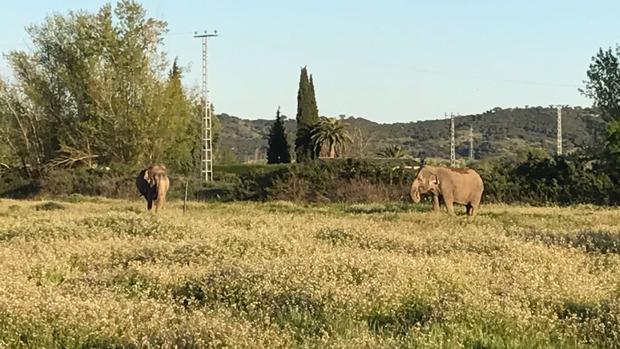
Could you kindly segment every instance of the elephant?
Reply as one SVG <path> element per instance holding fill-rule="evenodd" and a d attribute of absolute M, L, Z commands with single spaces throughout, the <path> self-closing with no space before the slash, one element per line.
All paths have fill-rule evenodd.
<path fill-rule="evenodd" d="M 161 164 L 157 164 L 149 167 L 149 168 L 142 170 L 136 178 L 136 185 L 140 193 L 147 201 L 147 209 L 151 211 L 154 201 L 155 205 L 155 212 L 158 212 L 159 209 L 163 209 L 166 199 L 166 195 L 170 185 L 169 179 L 166 173 L 166 167 Z"/>
<path fill-rule="evenodd" d="M 410 193 L 412 200 L 416 203 L 420 203 L 420 194 L 424 194 L 429 192 L 433 194 L 433 211 L 437 213 L 440 209 L 439 199 L 442 199 L 450 215 L 454 215 L 453 203 L 466 205 L 466 213 L 470 216 L 474 217 L 478 212 L 484 187 L 482 179 L 474 169 L 441 167 L 424 165 L 419 168 L 417 175 L 412 184 Z"/>

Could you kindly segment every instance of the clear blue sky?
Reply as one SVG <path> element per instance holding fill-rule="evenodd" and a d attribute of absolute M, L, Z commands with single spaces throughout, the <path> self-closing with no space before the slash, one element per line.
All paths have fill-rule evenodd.
<path fill-rule="evenodd" d="M 178 56 L 182 65 L 192 67 L 185 80 L 188 86 L 200 85 L 200 43 L 190 35 L 194 30 L 217 29 L 221 36 L 211 41 L 209 62 L 211 95 L 217 111 L 249 118 L 272 118 L 279 104 L 286 115 L 295 116 L 299 68 L 306 64 L 314 77 L 320 114 L 334 116 L 341 114 L 361 116 L 380 122 L 411 121 L 442 117 L 444 112 L 477 113 L 496 107 L 557 104 L 590 105 L 590 101 L 581 96 L 577 90 L 581 85 L 591 57 L 598 49 L 620 43 L 620 27 L 617 22 L 620 11 L 620 1 L 543 0 L 401 1 L 331 0 L 262 0 L 175 1 L 145 0 L 143 4 L 151 15 L 168 21 L 170 35 L 166 36 L 165 49 L 171 57 Z M 3 2 L 0 13 L 0 51 L 28 48 L 24 27 L 42 21 L 46 14 L 74 9 L 95 10 L 105 1 L 39 0 Z M 7 75 L 6 65 L 1 63 L 0 72 Z"/>

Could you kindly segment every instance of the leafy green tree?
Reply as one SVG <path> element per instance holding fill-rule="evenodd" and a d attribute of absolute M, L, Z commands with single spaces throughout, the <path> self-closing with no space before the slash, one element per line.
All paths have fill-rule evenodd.
<path fill-rule="evenodd" d="M 598 53 L 594 56 L 587 72 L 588 79 L 585 83 L 585 89 L 580 91 L 586 96 L 594 100 L 594 106 L 598 108 L 603 119 L 608 123 L 607 134 L 607 148 L 609 152 L 617 157 L 620 157 L 620 50 L 620 46 L 616 46 L 615 52 L 610 48 L 604 51 L 601 48 Z"/>
<path fill-rule="evenodd" d="M 10 153 L 9 158 L 17 160 L 28 175 L 40 174 L 45 160 L 52 154 L 48 149 L 55 146 L 59 148 L 56 139 L 55 130 L 49 117 L 41 113 L 36 104 L 29 98 L 29 94 L 34 94 L 35 90 L 22 91 L 23 87 L 19 83 L 12 85 L 0 80 L 0 142 L 7 146 Z M 32 85 L 41 85 L 40 81 L 32 81 Z"/>
<path fill-rule="evenodd" d="M 601 116 L 605 121 L 610 122 L 616 121 L 620 119 L 620 67 L 619 63 L 620 53 L 620 46 L 617 46 L 615 52 L 610 48 L 604 51 L 600 49 L 596 56 L 592 57 L 592 61 L 587 72 L 588 79 L 585 83 L 585 90 L 580 91 L 588 97 L 593 99 L 595 106 L 601 111 Z"/>
<path fill-rule="evenodd" d="M 346 124 L 334 118 L 330 118 L 322 117 L 313 129 L 311 138 L 317 153 L 320 153 L 322 149 L 326 148 L 329 158 L 334 158 L 344 152 L 346 146 L 352 142 L 352 140 L 346 128 Z"/>
<path fill-rule="evenodd" d="M 604 50 L 600 49 L 598 53 L 594 56 L 587 72 L 588 79 L 585 83 L 585 89 L 580 91 L 585 95 L 594 100 L 594 105 L 600 112 L 601 118 L 607 122 L 607 132 L 604 152 L 598 155 L 601 156 L 600 165 L 616 183 L 620 178 L 620 62 L 620 45 L 617 45 L 615 50 L 610 49 Z"/>
<path fill-rule="evenodd" d="M 276 119 L 270 131 L 268 142 L 267 157 L 267 161 L 269 164 L 284 163 L 291 163 L 290 149 L 284 124 L 285 117 L 280 115 L 280 108 L 278 108 L 276 115 Z"/>
<path fill-rule="evenodd" d="M 153 161 L 170 161 L 173 168 L 187 168 L 192 135 L 187 130 L 195 130 L 196 115 L 191 101 L 180 82 L 182 72 L 175 63 L 168 75 L 168 63 L 161 48 L 163 35 L 166 31 L 166 23 L 146 16 L 145 11 L 137 1 L 121 0 L 114 7 L 105 4 L 96 14 L 81 11 L 47 17 L 42 24 L 30 26 L 27 30 L 33 44 L 32 50 L 10 52 L 7 57 L 12 71 L 13 84 L 0 86 L 0 119 L 3 139 L 11 138 L 10 148 L 25 168 L 40 172 L 43 168 L 60 163 L 112 164 L 119 163 L 130 166 L 141 166 Z"/>
<path fill-rule="evenodd" d="M 229 165 L 238 164 L 241 162 L 238 157 L 236 153 L 230 148 L 225 146 L 220 146 L 214 149 L 215 160 L 216 164 L 221 165 Z"/>
<path fill-rule="evenodd" d="M 406 152 L 402 147 L 401 145 L 391 145 L 386 147 L 381 151 L 377 154 L 377 155 L 382 158 L 389 158 L 400 159 L 409 158 L 409 156 Z"/>
<path fill-rule="evenodd" d="M 318 155 L 311 139 L 312 134 L 312 129 L 319 120 L 318 111 L 315 95 L 313 80 L 311 76 L 308 76 L 307 67 L 301 69 L 300 77 L 297 101 L 298 105 L 296 118 L 297 122 L 297 129 L 295 145 L 296 158 L 297 162 L 302 162 L 315 159 Z"/>
<path fill-rule="evenodd" d="M 161 130 L 161 137 L 154 139 L 149 158 L 152 163 L 162 161 L 172 168 L 177 170 L 186 175 L 200 170 L 194 164 L 192 153 L 196 139 L 200 139 L 201 123 L 201 115 L 197 115 L 196 110 L 192 107 L 192 103 L 181 82 L 183 71 L 178 64 L 175 58 L 164 88 L 161 108 L 163 116 L 158 121 L 157 129 Z"/>

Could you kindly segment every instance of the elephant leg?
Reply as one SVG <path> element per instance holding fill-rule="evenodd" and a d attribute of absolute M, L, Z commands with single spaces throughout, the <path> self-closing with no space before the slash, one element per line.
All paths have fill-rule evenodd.
<path fill-rule="evenodd" d="M 433 199 L 432 210 L 433 212 L 438 213 L 440 211 L 440 207 L 438 195 L 433 195 Z"/>
<path fill-rule="evenodd" d="M 455 215 L 454 209 L 452 201 L 446 201 L 446 206 L 448 213 L 449 214 L 453 216 Z"/>
<path fill-rule="evenodd" d="M 481 195 L 480 195 L 474 199 L 471 203 L 472 208 L 470 216 L 475 217 L 478 212 L 480 208 L 481 199 Z"/>
<path fill-rule="evenodd" d="M 446 206 L 448 214 L 453 215 L 455 215 L 453 204 L 453 200 L 452 197 L 448 197 L 444 196 L 444 202 Z"/>
<path fill-rule="evenodd" d="M 158 196 L 156 201 L 155 202 L 156 212 L 163 209 L 165 204 L 166 195 L 165 192 L 161 192 L 163 193 L 158 193 Z"/>
<path fill-rule="evenodd" d="M 153 203 L 153 196 L 151 191 L 149 190 L 146 197 L 147 201 L 147 209 L 150 210 L 152 209 Z"/>
<path fill-rule="evenodd" d="M 165 193 L 163 194 L 161 194 L 160 198 L 159 202 L 160 200 L 160 208 L 163 209 L 165 205 L 166 197 Z"/>
<path fill-rule="evenodd" d="M 476 216 L 479 210 L 480 206 L 480 202 L 479 201 L 476 203 L 472 204 L 472 212 L 471 216 L 474 217 Z"/>

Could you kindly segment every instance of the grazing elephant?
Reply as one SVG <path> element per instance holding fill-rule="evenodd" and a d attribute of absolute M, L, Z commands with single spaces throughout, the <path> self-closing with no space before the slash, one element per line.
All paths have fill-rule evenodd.
<path fill-rule="evenodd" d="M 439 167 L 424 165 L 420 169 L 411 187 L 411 198 L 416 203 L 420 202 L 420 194 L 424 194 L 429 192 L 433 194 L 433 211 L 439 211 L 439 199 L 442 198 L 449 214 L 454 215 L 453 203 L 466 205 L 466 211 L 468 215 L 475 216 L 479 208 L 482 195 L 484 189 L 482 179 L 476 171 L 468 169 Z"/>
<path fill-rule="evenodd" d="M 166 195 L 170 185 L 169 180 L 166 174 L 166 167 L 163 165 L 152 165 L 148 169 L 142 170 L 136 178 L 136 184 L 140 193 L 147 201 L 147 209 L 150 211 L 155 201 L 155 210 L 157 213 L 159 209 L 163 209 L 165 203 Z"/>

